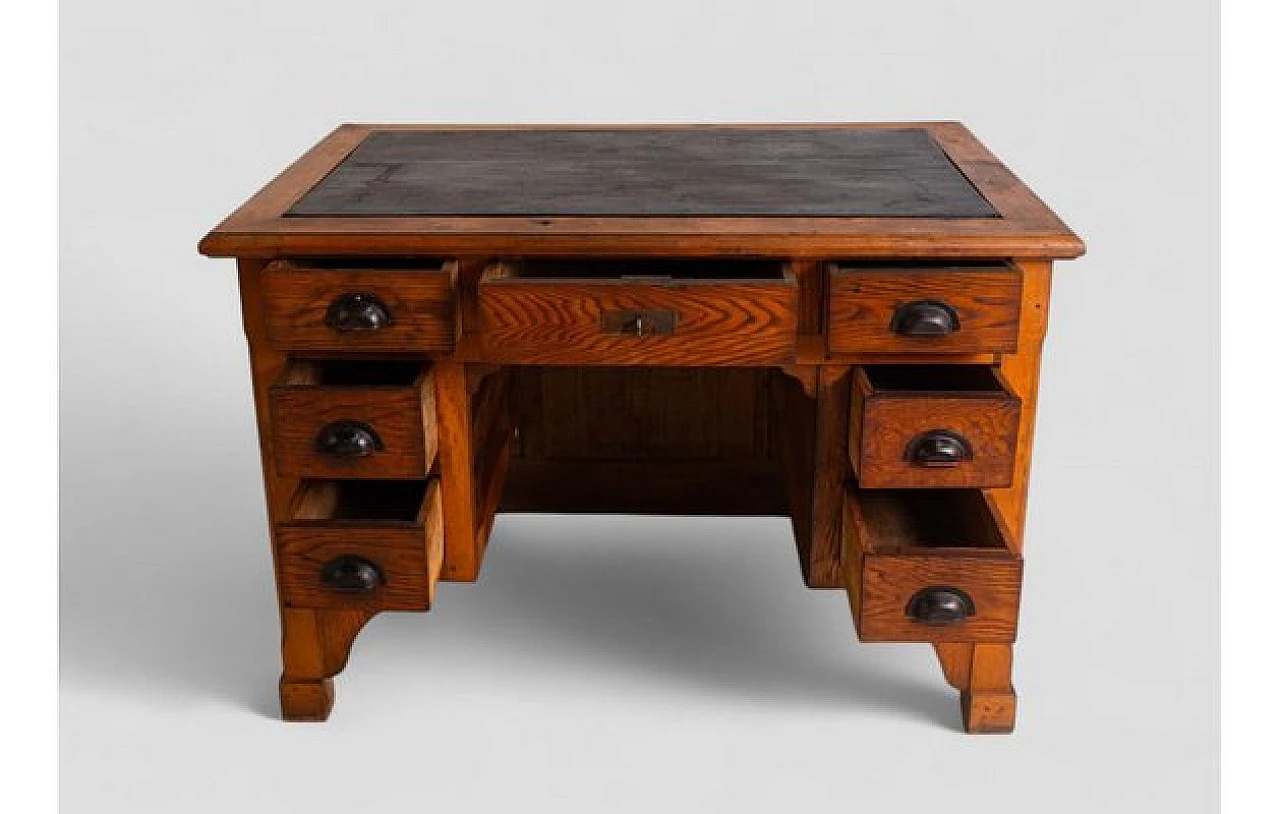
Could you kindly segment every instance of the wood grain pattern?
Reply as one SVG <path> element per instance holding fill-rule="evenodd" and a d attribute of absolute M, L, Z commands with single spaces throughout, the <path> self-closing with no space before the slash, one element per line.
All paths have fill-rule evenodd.
<path fill-rule="evenodd" d="M 279 524 L 277 535 L 281 558 L 280 586 L 286 606 L 298 608 L 425 611 L 432 607 L 443 560 L 443 542 L 440 489 L 437 481 L 433 480 L 427 485 L 417 516 L 412 520 L 313 518 L 300 510 L 299 516 Z M 385 584 L 366 595 L 333 592 L 320 581 L 321 570 L 328 561 L 342 555 L 360 556 L 373 562 L 384 574 Z M 308 482 L 301 488 L 311 492 L 332 486 L 332 482 Z"/>
<path fill-rule="evenodd" d="M 783 362 L 794 353 L 797 317 L 797 288 L 795 279 L 784 272 L 776 279 L 687 279 L 673 280 L 536 278 L 520 275 L 501 263 L 490 269 L 479 284 L 478 309 L 483 347 L 489 361 L 528 364 L 669 365 L 757 365 Z M 602 317 L 608 313 L 637 310 L 670 311 L 676 316 L 672 335 L 619 336 L 602 330 Z"/>
<path fill-rule="evenodd" d="M 1051 267 L 1049 263 L 1030 261 L 1018 261 L 1025 279 L 1018 353 L 1001 356 L 1000 370 L 1010 389 L 1020 399 L 1022 406 L 1018 428 L 1018 438 L 1013 483 L 1009 488 L 990 490 L 989 496 L 1004 518 L 1011 531 L 1011 546 L 1017 552 L 1022 553 L 1026 519 L 1042 350 L 1048 322 L 1051 280 Z"/>
<path fill-rule="evenodd" d="M 445 548 L 443 579 L 454 581 L 473 581 L 478 578 L 483 545 L 477 533 L 479 524 L 475 502 L 477 491 L 474 468 L 475 448 L 471 401 L 465 366 L 451 361 L 439 361 L 434 367 L 439 445 L 438 455 L 442 495 Z"/>
<path fill-rule="evenodd" d="M 582 129 L 584 125 L 557 126 L 348 124 L 339 127 L 202 239 L 199 250 L 210 256 L 272 257 L 284 254 L 307 255 L 438 254 L 647 256 L 690 256 L 741 255 L 807 257 L 1005 257 L 1038 258 L 1074 257 L 1084 252 L 1084 244 L 1025 186 L 959 122 L 645 125 L 641 129 L 719 129 L 730 130 L 847 129 L 862 130 L 918 128 L 927 132 L 945 151 L 948 158 L 997 210 L 1000 218 L 964 218 L 714 217 L 438 216 L 286 217 L 286 212 L 374 131 L 453 131 Z M 637 129 L 623 125 L 609 125 L 610 129 Z"/>
<path fill-rule="evenodd" d="M 575 367 L 521 367 L 514 371 L 510 396 L 519 427 L 519 440 L 501 510 L 508 511 L 770 514 L 784 514 L 767 369 L 753 368 Z"/>
<path fill-rule="evenodd" d="M 846 584 L 859 633 L 866 640 L 932 642 L 949 683 L 959 690 L 967 731 L 1009 731 L 1017 708 L 1011 676 L 1040 357 L 1049 301 L 1049 259 L 1079 255 L 1084 245 L 960 124 L 659 127 L 662 139 L 783 143 L 786 130 L 824 140 L 897 138 L 872 132 L 911 129 L 932 139 L 1000 217 L 832 217 L 714 214 L 634 216 L 573 214 L 292 216 L 285 214 L 374 132 L 441 133 L 465 142 L 477 130 L 507 141 L 513 128 L 438 126 L 343 126 L 200 242 L 206 254 L 238 257 L 282 621 L 281 709 L 288 720 L 324 720 L 333 702 L 333 684 L 360 629 L 381 607 L 311 606 L 316 585 L 294 590 L 332 552 L 356 542 L 391 560 L 397 573 L 476 579 L 495 513 L 500 510 L 609 511 L 791 515 L 805 581 L 814 588 Z M 362 518 L 324 489 L 294 501 L 304 476 L 351 474 L 318 470 L 305 460 L 315 432 L 304 423 L 370 406 L 335 392 L 308 405 L 303 382 L 288 372 L 340 361 L 368 370 L 399 360 L 434 368 L 415 399 L 382 403 L 374 417 L 405 429 L 438 427 L 435 525 L 385 516 L 394 507 L 366 501 L 375 516 Z M 1010 471 L 942 489 L 879 490 L 862 456 L 869 439 L 885 447 L 868 455 L 888 460 L 910 421 L 939 415 L 937 406 L 896 407 L 875 427 L 873 388 L 859 388 L 856 365 L 996 365 L 1006 395 L 1020 402 Z M 783 342 L 751 334 L 774 317 L 735 323 L 775 281 L 711 271 L 700 282 L 678 273 L 665 282 L 505 274 L 495 285 L 547 284 L 549 293 L 515 309 L 509 329 L 532 332 L 528 352 L 489 338 L 490 317 L 481 306 L 481 278 L 502 259 L 508 269 L 558 264 L 773 266 L 790 289 Z M 657 307 L 704 309 L 696 344 L 598 346 L 573 333 L 586 325 L 598 331 L 600 310 L 630 304 L 638 290 L 680 291 Z M 963 329 L 944 345 L 903 339 L 886 331 L 894 302 L 927 297 L 959 302 Z M 968 591 L 980 607 L 976 617 L 944 632 L 904 618 L 911 589 L 944 580 Z M 385 332 L 334 339 L 322 320 L 334 295 L 368 291 L 391 303 L 397 337 Z M 388 536 L 352 537 L 351 530 L 419 528 L 414 565 L 384 554 Z M 428 476 L 431 454 L 425 438 L 421 463 L 348 482 L 382 487 Z M 547 329 L 533 317 L 565 309 L 551 295 L 569 291 L 569 328 Z M 975 433 L 1004 437 L 985 410 L 968 417 Z M 538 139 L 563 140 L 580 126 L 532 128 Z M 330 537 L 291 538 L 288 526 Z M 425 540 L 445 538 L 434 562 Z M 742 303 L 725 312 L 733 286 Z M 698 304 L 699 285 L 717 292 Z"/>
<path fill-rule="evenodd" d="M 973 643 L 972 648 L 972 659 L 968 674 L 969 684 L 961 693 L 961 702 L 965 731 L 975 734 L 1003 734 L 1013 731 L 1016 718 L 1016 694 L 1011 682 L 1012 664 L 1012 648 L 1009 644 L 989 643 Z"/>
<path fill-rule="evenodd" d="M 806 368 L 791 368 L 786 372 L 776 371 L 770 381 L 771 409 L 775 426 L 778 466 L 781 475 L 798 556 L 801 576 L 807 586 L 813 587 L 811 554 L 813 550 L 815 464 L 816 400 L 820 367 L 815 366 Z"/>
<path fill-rule="evenodd" d="M 895 266 L 830 264 L 829 269 L 828 346 L 832 353 L 987 353 L 1014 352 L 1017 347 L 1021 276 L 1015 267 L 998 265 L 950 266 L 930 263 L 922 266 L 902 265 Z M 919 337 L 900 336 L 890 328 L 896 308 L 920 300 L 944 301 L 959 315 L 960 329 L 950 335 Z"/>
<path fill-rule="evenodd" d="M 762 458 L 771 454 L 769 406 L 765 397 L 767 370 L 758 368 L 570 367 L 524 367 L 513 369 L 512 400 L 520 426 L 518 455 L 523 458 L 569 460 L 730 460 Z"/>
<path fill-rule="evenodd" d="M 946 680 L 952 687 L 958 690 L 964 690 L 968 687 L 972 658 L 973 646 L 972 642 L 933 642 L 933 646 Z"/>
<path fill-rule="evenodd" d="M 842 541 L 842 517 L 845 490 L 850 474 L 846 437 L 850 405 L 850 369 L 843 366 L 825 366 L 821 369 L 817 396 L 814 453 L 812 528 L 812 543 L 809 551 L 807 585 L 816 588 L 838 588 L 847 585 L 841 562 Z"/>
<path fill-rule="evenodd" d="M 983 642 L 1010 642 L 1015 638 L 1022 577 L 1022 561 L 1008 549 L 1006 529 L 989 508 L 980 492 L 956 490 L 930 491 L 895 491 L 850 489 L 846 502 L 845 533 L 851 548 L 847 563 L 850 598 L 859 637 L 862 641 Z M 909 601 L 917 592 L 930 587 L 958 587 L 972 598 L 977 613 L 961 622 L 945 625 L 930 625 L 913 620 L 905 613 Z"/>
<path fill-rule="evenodd" d="M 965 488 L 1006 487 L 1012 484 L 1021 402 L 1010 392 L 996 370 L 979 368 L 989 379 L 980 378 L 973 390 L 950 390 L 946 374 L 959 368 L 938 369 L 927 366 L 913 366 L 912 371 L 921 374 L 910 378 L 922 380 L 927 388 L 932 374 L 936 374 L 938 390 L 896 389 L 874 382 L 868 368 L 858 367 L 854 374 L 848 451 L 861 488 Z M 923 467 L 908 460 L 907 452 L 913 439 L 936 429 L 955 433 L 969 443 L 973 458 L 952 467 L 940 468 Z"/>
<path fill-rule="evenodd" d="M 475 393 L 472 407 L 473 419 L 473 470 L 475 489 L 474 501 L 476 526 L 475 539 L 482 555 L 486 548 L 505 485 L 515 440 L 515 425 L 509 396 L 511 375 L 508 370 L 498 374 L 487 377 Z"/>
<path fill-rule="evenodd" d="M 787 270 L 790 276 L 796 279 L 798 288 L 797 355 L 801 343 L 811 343 L 825 353 L 824 331 L 827 276 L 825 262 L 809 259 L 793 259 L 787 265 Z"/>
<path fill-rule="evenodd" d="M 294 350 L 435 352 L 451 350 L 455 337 L 453 280 L 456 266 L 452 263 L 434 263 L 424 258 L 422 269 L 394 270 L 371 267 L 349 268 L 314 265 L 299 261 L 274 261 L 263 270 L 261 286 L 264 297 L 268 334 L 272 343 L 281 348 Z M 326 324 L 326 315 L 332 302 L 344 294 L 372 294 L 390 310 L 393 322 L 381 330 L 341 332 Z"/>
<path fill-rule="evenodd" d="M 354 638 L 376 612 L 364 609 L 318 610 L 286 607 L 281 586 L 282 555 L 273 533 L 271 548 L 280 617 L 282 672 L 278 687 L 282 717 L 289 721 L 325 721 L 334 703 L 333 677 L 344 669 Z M 270 388 L 287 367 L 288 357 L 271 345 L 268 336 L 261 273 L 265 263 L 250 258 L 238 262 L 243 323 L 248 346 L 269 527 L 274 531 L 277 521 L 286 518 L 300 483 L 298 478 L 279 473 L 275 467 L 274 435 L 270 406 Z"/>
<path fill-rule="evenodd" d="M 1011 682 L 1012 662 L 1012 648 L 1009 644 L 960 642 L 936 642 L 934 647 L 948 683 L 960 691 L 963 724 L 966 732 L 978 734 L 1011 732 L 1014 727 L 1016 714 L 1016 695 Z"/>
<path fill-rule="evenodd" d="M 437 445 L 434 384 L 429 366 L 419 366 L 414 380 L 407 384 L 372 384 L 366 385 L 326 384 L 320 369 L 324 363 L 296 360 L 271 389 L 271 404 L 277 469 L 285 475 L 338 478 L 426 478 L 435 462 Z M 328 424 L 340 421 L 354 421 L 368 426 L 382 442 L 382 447 L 368 457 L 345 459 L 326 454 L 317 447 L 317 437 Z"/>
<path fill-rule="evenodd" d="M 334 702 L 333 677 L 345 668 L 354 639 L 376 612 L 362 609 L 318 610 L 295 608 L 282 608 L 282 648 L 284 668 L 279 684 L 279 695 L 283 719 L 296 722 L 321 722 L 327 720 Z"/>

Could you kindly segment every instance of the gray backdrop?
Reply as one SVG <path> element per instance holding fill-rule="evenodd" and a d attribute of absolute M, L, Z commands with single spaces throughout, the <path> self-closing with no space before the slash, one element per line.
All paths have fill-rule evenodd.
<path fill-rule="evenodd" d="M 1217 760 L 1217 5 L 1124 0 L 867 3 L 838 2 L 463 2 L 64 1 L 62 99 L 63 787 L 67 812 L 368 810 L 382 803 L 468 811 L 786 811 L 805 804 L 978 811 L 1204 811 L 1215 807 Z M 803 590 L 785 520 L 510 517 L 499 520 L 481 584 L 443 586 L 437 613 L 379 617 L 359 639 L 330 724 L 288 727 L 276 721 L 277 631 L 247 369 L 231 262 L 200 259 L 194 245 L 205 230 L 341 120 L 497 122 L 900 120 L 961 118 L 1089 242 L 1087 257 L 1058 267 L 1043 382 L 1027 545 L 1026 594 L 1014 677 L 1021 694 L 1018 731 L 1009 738 L 958 735 L 958 706 L 925 645 L 856 645 L 844 595 Z"/>

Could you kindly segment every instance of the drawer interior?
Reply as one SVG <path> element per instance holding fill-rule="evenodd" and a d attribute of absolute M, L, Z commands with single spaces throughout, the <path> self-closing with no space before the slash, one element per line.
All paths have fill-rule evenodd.
<path fill-rule="evenodd" d="M 1008 533 L 980 490 L 955 489 L 856 490 L 849 496 L 857 541 L 867 554 L 897 554 L 924 553 L 936 555 L 950 552 L 969 555 L 979 552 L 1009 555 Z"/>
<path fill-rule="evenodd" d="M 844 557 L 847 590 L 859 638 L 864 641 L 933 641 L 1009 642 L 1015 639 L 1022 578 L 1022 559 L 1010 548 L 1008 531 L 981 490 L 852 490 L 847 494 L 845 524 L 846 552 Z M 935 614 L 929 606 L 941 596 L 953 604 L 950 610 Z"/>
<path fill-rule="evenodd" d="M 740 280 L 781 281 L 787 279 L 784 262 L 754 259 L 626 259 L 610 260 L 571 258 L 532 258 L 502 261 L 493 276 L 528 279 L 575 280 L 612 280 L 637 278 L 641 281 L 652 279 L 735 281 Z"/>
<path fill-rule="evenodd" d="M 421 362 L 400 360 L 295 360 L 286 369 L 277 383 L 283 386 L 366 387 L 406 387 L 414 384 L 424 375 L 425 367 Z"/>
<path fill-rule="evenodd" d="M 422 523 L 427 509 L 425 498 L 428 486 L 427 480 L 384 481 L 346 480 L 308 480 L 301 483 L 290 513 L 290 521 L 340 521 Z"/>
<path fill-rule="evenodd" d="M 872 391 L 890 393 L 921 393 L 972 394 L 980 396 L 1003 395 L 1008 391 L 996 368 L 986 365 L 875 365 L 862 368 Z"/>

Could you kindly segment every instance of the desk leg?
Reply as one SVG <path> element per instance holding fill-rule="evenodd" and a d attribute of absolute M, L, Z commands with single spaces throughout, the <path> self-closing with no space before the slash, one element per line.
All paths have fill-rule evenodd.
<path fill-rule="evenodd" d="M 1012 533 L 1012 549 L 1022 554 L 1042 349 L 1047 329 L 1051 282 L 1051 263 L 1047 261 L 1023 261 L 1017 262 L 1024 277 L 1017 353 L 1001 356 L 1000 370 L 1022 402 L 1014 483 L 1008 488 L 987 491 Z M 948 682 L 959 690 L 965 729 L 972 733 L 1003 733 L 1013 730 L 1016 710 L 1016 696 L 1011 682 L 1012 644 L 936 643 L 934 647 Z"/>
<path fill-rule="evenodd" d="M 282 715 L 286 721 L 323 721 L 327 719 L 334 703 L 333 677 L 344 668 L 356 636 L 375 612 L 359 610 L 315 610 L 286 608 L 282 613 L 282 645 L 284 668 L 279 687 Z"/>
<path fill-rule="evenodd" d="M 444 580 L 474 581 L 478 578 L 480 551 L 475 507 L 474 430 L 471 411 L 471 401 L 465 365 L 450 361 L 437 361 L 433 367 L 439 440 L 439 462 L 443 503 L 445 544 Z"/>
<path fill-rule="evenodd" d="M 1023 290 L 1017 353 L 1001 355 L 1000 370 L 1021 401 L 1021 413 L 1013 483 L 1009 488 L 988 490 L 988 494 L 1001 512 L 1013 535 L 1014 551 L 1022 553 L 1037 406 L 1042 349 L 1047 330 L 1051 282 L 1051 264 L 1047 261 L 1019 261 L 1023 276 Z"/>
<path fill-rule="evenodd" d="M 439 360 L 433 365 L 439 442 L 439 468 L 443 507 L 445 550 L 442 578 L 449 581 L 475 582 L 478 577 L 489 534 L 500 501 L 515 438 L 507 388 L 509 381 L 508 371 Z"/>
<path fill-rule="evenodd" d="M 966 643 L 940 643 L 933 644 L 948 683 L 960 691 L 960 698 L 965 731 L 972 733 L 1008 733 L 1014 728 L 1016 713 L 1016 695 L 1011 682 L 1012 660 L 1012 644 Z"/>
<path fill-rule="evenodd" d="M 283 672 L 279 684 L 282 717 L 291 721 L 323 721 L 327 718 L 334 702 L 333 677 L 344 668 L 355 637 L 375 612 L 362 610 L 313 610 L 286 607 L 280 597 Z M 260 289 L 260 275 L 265 262 L 256 260 L 239 260 L 239 279 L 245 332 L 248 341 L 269 524 L 277 586 L 280 579 L 278 551 L 273 539 L 276 523 L 287 514 L 287 507 L 299 484 L 298 478 L 282 476 L 276 471 L 271 423 L 270 388 L 288 362 L 288 355 L 273 348 L 268 339 Z"/>
<path fill-rule="evenodd" d="M 778 397 L 775 408 L 780 432 L 780 456 L 788 491 L 802 575 L 806 586 L 816 589 L 845 587 L 845 577 L 842 563 L 841 518 L 845 492 L 850 475 L 847 444 L 850 401 L 848 365 L 786 367 L 781 372 L 791 379 L 777 389 Z"/>

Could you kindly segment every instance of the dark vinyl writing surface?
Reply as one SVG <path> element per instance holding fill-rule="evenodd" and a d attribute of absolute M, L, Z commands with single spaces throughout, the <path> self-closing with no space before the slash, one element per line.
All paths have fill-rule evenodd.
<path fill-rule="evenodd" d="M 344 161 L 297 202 L 287 214 L 294 217 L 315 216 L 754 216 L 983 218 L 999 216 L 924 129 L 861 129 L 784 129 L 374 131 Z"/>

